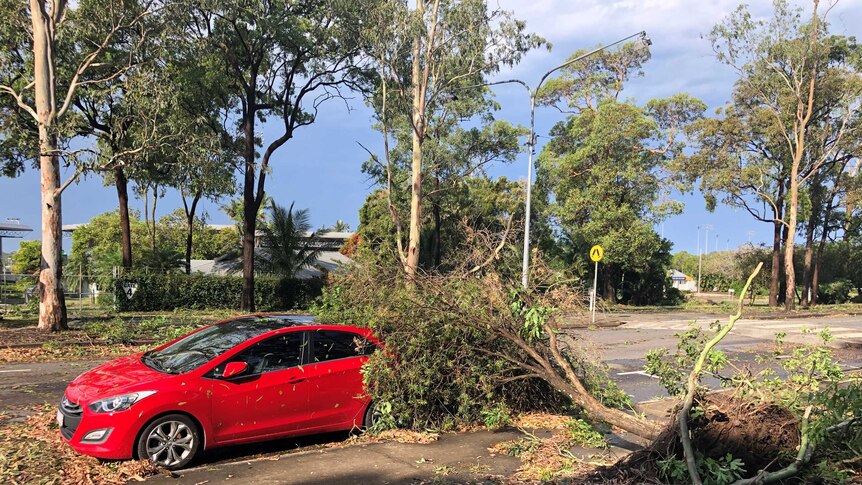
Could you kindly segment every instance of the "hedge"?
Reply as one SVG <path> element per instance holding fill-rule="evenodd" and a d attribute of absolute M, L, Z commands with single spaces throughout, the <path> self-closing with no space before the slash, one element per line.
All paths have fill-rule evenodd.
<path fill-rule="evenodd" d="M 114 281 L 115 308 L 119 311 L 154 311 L 180 309 L 239 309 L 241 300 L 242 280 L 239 276 L 175 275 L 128 275 Z M 322 293 L 323 282 L 318 279 L 307 280 L 285 279 L 270 277 L 255 277 L 255 308 L 262 311 L 281 310 L 305 308 Z M 127 296 L 125 287 L 127 283 L 137 285 L 132 297 Z"/>

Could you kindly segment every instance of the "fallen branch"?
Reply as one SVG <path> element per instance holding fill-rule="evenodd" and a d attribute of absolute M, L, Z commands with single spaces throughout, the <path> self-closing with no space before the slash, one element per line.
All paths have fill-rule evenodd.
<path fill-rule="evenodd" d="M 683 406 L 678 415 L 678 421 L 680 432 L 680 440 L 684 450 L 684 454 L 692 485 L 702 485 L 702 481 L 697 470 L 696 461 L 689 431 L 688 422 L 699 380 L 706 359 L 709 353 L 732 329 L 735 323 L 741 316 L 745 295 L 753 280 L 760 271 L 764 263 L 760 262 L 748 279 L 740 294 L 737 313 L 730 317 L 728 325 L 722 328 L 703 348 L 689 376 L 687 392 L 684 401 Z"/>

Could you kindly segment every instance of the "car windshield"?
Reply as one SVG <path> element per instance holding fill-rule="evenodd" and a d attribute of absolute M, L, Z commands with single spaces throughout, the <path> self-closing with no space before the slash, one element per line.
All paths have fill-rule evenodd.
<path fill-rule="evenodd" d="M 277 317 L 248 317 L 234 320 L 211 326 L 200 331 L 189 335 L 160 350 L 152 350 L 142 355 L 142 362 L 149 367 L 160 372 L 172 374 L 179 374 L 191 371 L 219 356 L 243 342 L 270 331 L 302 323 L 304 319 Z"/>

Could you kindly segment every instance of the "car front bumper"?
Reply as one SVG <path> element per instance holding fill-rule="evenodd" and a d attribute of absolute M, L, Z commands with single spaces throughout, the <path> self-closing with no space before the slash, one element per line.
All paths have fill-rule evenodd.
<path fill-rule="evenodd" d="M 57 410 L 57 420 L 61 436 L 76 452 L 87 455 L 105 459 L 129 459 L 133 457 L 135 433 L 131 426 L 125 425 L 126 419 L 120 419 L 113 413 L 93 413 L 65 400 Z M 110 430 L 98 440 L 86 441 L 82 439 L 90 433 L 99 430 Z"/>

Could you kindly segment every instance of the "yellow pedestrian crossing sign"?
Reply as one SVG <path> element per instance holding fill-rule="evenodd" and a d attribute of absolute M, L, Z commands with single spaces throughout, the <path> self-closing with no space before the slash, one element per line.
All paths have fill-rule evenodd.
<path fill-rule="evenodd" d="M 594 262 L 598 262 L 602 259 L 603 255 L 603 248 L 599 245 L 594 245 L 590 250 L 590 259 Z"/>

